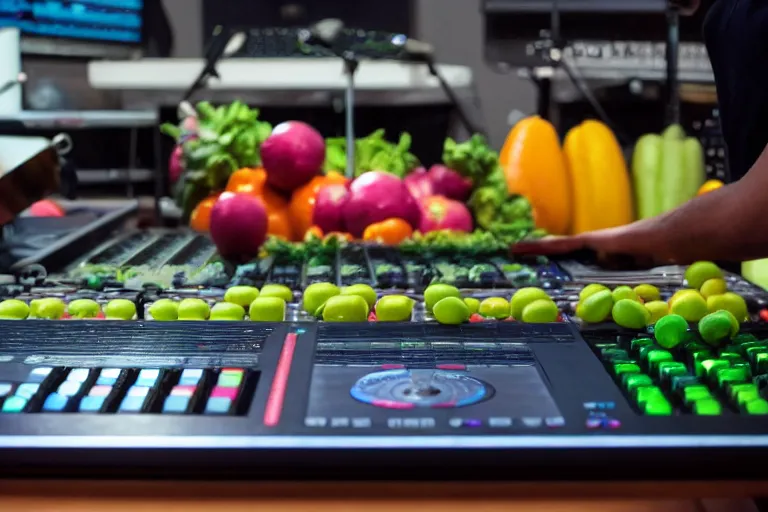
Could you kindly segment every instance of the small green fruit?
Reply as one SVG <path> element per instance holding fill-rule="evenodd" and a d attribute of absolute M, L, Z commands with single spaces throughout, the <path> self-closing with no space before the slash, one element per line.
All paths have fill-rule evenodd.
<path fill-rule="evenodd" d="M 579 296 L 579 301 L 582 302 L 595 293 L 600 291 L 609 290 L 607 287 L 601 284 L 592 283 L 586 286 L 580 291 Z"/>
<path fill-rule="evenodd" d="M 716 346 L 731 336 L 733 325 L 731 321 L 732 315 L 728 312 L 724 310 L 708 314 L 699 321 L 698 326 L 699 333 L 702 339 L 707 343 L 711 345 Z"/>
<path fill-rule="evenodd" d="M 67 307 L 69 315 L 74 318 L 84 319 L 87 318 L 95 318 L 101 311 L 100 305 L 95 301 L 91 299 L 76 299 L 69 303 Z"/>
<path fill-rule="evenodd" d="M 649 311 L 650 315 L 649 325 L 655 324 L 659 319 L 665 316 L 669 313 L 669 308 L 667 303 L 663 301 L 658 300 L 652 301 L 644 303 L 644 307 Z"/>
<path fill-rule="evenodd" d="M 550 299 L 539 299 L 528 304 L 523 311 L 521 320 L 525 323 L 552 323 L 556 322 L 559 315 L 559 311 L 557 305 Z"/>
<path fill-rule="evenodd" d="M 591 295 L 577 306 L 577 316 L 586 322 L 591 323 L 597 323 L 605 321 L 610 314 L 614 304 L 613 297 L 610 291 L 606 290 L 602 290 Z"/>
<path fill-rule="evenodd" d="M 328 299 L 325 303 L 322 314 L 324 320 L 328 322 L 363 322 L 367 321 L 369 310 L 367 302 L 361 297 L 357 295 L 336 295 Z"/>
<path fill-rule="evenodd" d="M 454 286 L 443 284 L 435 284 L 428 286 L 424 293 L 425 306 L 427 311 L 431 313 L 435 305 L 441 300 L 448 297 L 460 298 L 461 296 L 459 290 Z"/>
<path fill-rule="evenodd" d="M 463 299 L 470 311 L 470 315 L 473 314 L 478 313 L 480 305 L 480 300 L 477 299 L 472 297 L 468 297 Z"/>
<path fill-rule="evenodd" d="M 524 308 L 529 304 L 537 300 L 542 300 L 544 299 L 551 300 L 548 294 L 543 289 L 532 287 L 527 287 L 519 290 L 512 296 L 510 304 L 511 304 L 511 316 L 517 320 L 521 320 Z"/>
<path fill-rule="evenodd" d="M 721 295 L 716 295 L 712 296 L 707 299 L 707 307 L 710 312 L 715 312 L 720 310 L 724 310 L 728 311 L 736 317 L 739 322 L 747 321 L 748 317 L 748 309 L 745 300 L 738 294 L 731 292 L 727 292 Z"/>
<path fill-rule="evenodd" d="M 647 326 L 651 319 L 651 315 L 644 305 L 632 299 L 621 299 L 615 303 L 612 309 L 612 317 L 615 323 L 622 327 L 633 329 L 641 329 Z"/>
<path fill-rule="evenodd" d="M 708 312 L 707 304 L 704 298 L 698 293 L 691 293 L 689 294 L 681 295 L 670 305 L 670 312 L 682 316 L 687 322 L 697 322 L 703 318 Z"/>
<path fill-rule="evenodd" d="M 379 299 L 375 307 L 376 320 L 380 322 L 403 322 L 411 320 L 414 304 L 414 300 L 409 297 L 402 295 L 388 295 Z"/>
<path fill-rule="evenodd" d="M 125 320 L 132 320 L 136 314 L 136 308 L 135 303 L 127 299 L 115 299 L 108 302 L 104 310 L 105 317 L 108 319 Z"/>
<path fill-rule="evenodd" d="M 208 319 L 210 314 L 210 308 L 207 302 L 198 298 L 185 298 L 180 303 L 178 307 L 178 316 L 179 320 L 188 321 L 202 321 Z"/>
<path fill-rule="evenodd" d="M 442 299 L 434 305 L 433 312 L 433 316 L 440 324 L 449 325 L 459 325 L 467 321 L 470 315 L 468 306 L 460 298 L 454 297 L 447 297 Z"/>
<path fill-rule="evenodd" d="M 374 307 L 378 298 L 378 297 L 375 291 L 371 286 L 364 284 L 357 284 L 348 286 L 341 289 L 341 295 L 356 295 L 362 297 L 367 303 L 370 310 Z"/>
<path fill-rule="evenodd" d="M 634 287 L 634 292 L 645 302 L 660 301 L 660 293 L 659 289 L 655 286 L 648 284 L 642 284 Z"/>
<path fill-rule="evenodd" d="M 165 298 L 166 299 L 161 299 L 155 302 L 148 308 L 148 312 L 151 316 L 153 320 L 160 321 L 174 321 L 178 319 L 179 304 L 175 301 L 171 299 Z"/>
<path fill-rule="evenodd" d="M 17 299 L 7 299 L 0 302 L 0 319 L 7 320 L 21 320 L 25 319 L 29 316 L 30 308 L 25 302 Z"/>
<path fill-rule="evenodd" d="M 487 318 L 504 319 L 510 317 L 510 304 L 506 299 L 499 297 L 485 298 L 481 303 L 478 310 L 480 315 Z"/>
<path fill-rule="evenodd" d="M 249 317 L 251 321 L 268 322 L 281 322 L 285 320 L 286 301 L 279 297 L 266 297 L 260 296 L 253 301 L 249 308 Z"/>
<path fill-rule="evenodd" d="M 259 296 L 259 292 L 258 288 L 250 286 L 234 286 L 226 290 L 224 297 L 224 301 L 242 306 L 243 308 L 247 307 Z"/>
<path fill-rule="evenodd" d="M 267 284 L 262 287 L 258 297 L 277 297 L 283 299 L 287 304 L 293 301 L 294 297 L 293 293 L 290 288 L 284 285 L 276 284 Z"/>
<path fill-rule="evenodd" d="M 613 299 L 615 303 L 621 300 L 627 299 L 635 301 L 639 301 L 639 296 L 633 289 L 628 286 L 619 286 L 614 289 L 612 293 Z"/>
<path fill-rule="evenodd" d="M 237 304 L 226 302 L 221 302 L 214 305 L 210 312 L 210 320 L 215 321 L 242 321 L 245 315 L 245 311 L 243 307 Z"/>
<path fill-rule="evenodd" d="M 57 320 L 62 318 L 66 310 L 66 305 L 60 298 L 44 298 L 38 300 L 36 303 L 36 316 L 39 318 Z"/>
<path fill-rule="evenodd" d="M 687 338 L 688 326 L 686 319 L 679 315 L 675 314 L 670 314 L 658 320 L 654 327 L 654 335 L 658 344 L 662 347 L 667 349 L 671 349 L 683 342 Z"/>
<path fill-rule="evenodd" d="M 714 263 L 706 261 L 700 261 L 692 264 L 685 270 L 685 279 L 690 287 L 699 290 L 707 280 L 724 277 L 723 276 L 721 269 Z"/>
<path fill-rule="evenodd" d="M 315 315 L 318 309 L 330 298 L 340 294 L 340 289 L 336 286 L 330 283 L 315 283 L 306 287 L 303 296 L 303 307 L 305 311 L 311 315 Z"/>
<path fill-rule="evenodd" d="M 725 280 L 721 278 L 713 278 L 705 281 L 701 287 L 700 294 L 707 300 L 710 296 L 721 295 L 727 292 L 727 284 Z"/>
<path fill-rule="evenodd" d="M 34 318 L 40 318 L 39 314 L 38 316 L 38 311 L 42 301 L 46 299 L 32 299 L 29 304 L 30 310 L 29 317 Z"/>

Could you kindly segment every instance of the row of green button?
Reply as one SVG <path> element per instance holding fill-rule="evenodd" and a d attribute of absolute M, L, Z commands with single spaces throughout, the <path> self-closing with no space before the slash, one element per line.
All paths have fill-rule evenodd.
<path fill-rule="evenodd" d="M 751 335 L 743 335 L 733 340 L 739 344 L 722 351 L 717 359 L 708 347 L 698 342 L 695 338 L 684 344 L 683 349 L 691 359 L 697 376 L 705 376 L 713 386 L 731 392 L 730 397 L 734 404 L 748 414 L 768 414 L 768 402 L 760 398 L 757 386 L 748 382 L 751 377 L 751 365 L 743 360 L 740 354 L 750 349 L 754 358 L 763 355 L 768 363 L 768 346 L 759 342 L 759 350 L 753 345 L 757 343 Z M 719 415 L 722 411 L 721 406 L 708 387 L 699 383 L 699 379 L 689 376 L 685 365 L 675 361 L 671 353 L 665 350 L 657 349 L 651 338 L 638 338 L 631 341 L 631 352 L 637 352 L 651 374 L 655 374 L 664 385 L 671 385 L 672 390 L 678 392 L 684 405 L 696 414 L 709 415 Z"/>

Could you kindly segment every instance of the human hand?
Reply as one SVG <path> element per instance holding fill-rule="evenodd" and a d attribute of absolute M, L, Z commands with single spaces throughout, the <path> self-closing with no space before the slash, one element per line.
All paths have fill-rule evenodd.
<path fill-rule="evenodd" d="M 675 258 L 659 247 L 658 240 L 660 231 L 654 222 L 640 221 L 629 225 L 570 236 L 560 237 L 548 237 L 540 240 L 520 242 L 510 248 L 511 254 L 524 255 L 569 256 L 579 259 L 594 260 L 602 266 L 621 268 L 649 267 L 658 264 L 670 263 Z"/>

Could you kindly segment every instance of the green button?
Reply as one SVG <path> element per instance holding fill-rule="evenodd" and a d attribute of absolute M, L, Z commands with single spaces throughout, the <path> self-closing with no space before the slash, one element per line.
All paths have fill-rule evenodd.
<path fill-rule="evenodd" d="M 764 415 L 768 414 L 768 401 L 760 398 L 749 402 L 744 405 L 744 409 L 747 414 L 752 415 Z"/>
<path fill-rule="evenodd" d="M 694 386 L 689 386 L 683 389 L 683 402 L 688 406 L 689 406 L 696 401 L 699 400 L 712 397 L 710 390 L 706 386 L 698 385 L 692 385 Z"/>
<path fill-rule="evenodd" d="M 646 387 L 640 387 L 636 389 L 635 394 L 635 398 L 637 403 L 642 406 L 644 404 L 650 401 L 653 401 L 661 399 L 666 400 L 665 396 L 660 388 L 653 386 L 648 386 Z"/>
<path fill-rule="evenodd" d="M 731 339 L 734 344 L 741 344 L 749 342 L 754 342 L 758 340 L 753 334 L 749 333 L 739 333 Z"/>
<path fill-rule="evenodd" d="M 733 368 L 738 368 L 743 369 L 746 373 L 748 379 L 752 377 L 752 373 L 750 364 L 746 362 L 742 361 L 742 362 L 731 363 Z"/>
<path fill-rule="evenodd" d="M 719 402 L 712 398 L 705 398 L 694 402 L 693 409 L 694 414 L 699 415 L 705 415 L 716 416 L 722 414 L 722 408 Z"/>
<path fill-rule="evenodd" d="M 27 399 L 21 397 L 15 396 L 11 396 L 6 399 L 3 404 L 2 408 L 2 412 L 7 413 L 18 413 L 22 412 L 25 407 L 27 403 Z"/>
<path fill-rule="evenodd" d="M 686 353 L 691 353 L 702 350 L 709 350 L 709 347 L 701 342 L 694 338 L 687 341 L 683 344 L 683 348 Z"/>
<path fill-rule="evenodd" d="M 662 383 L 666 385 L 672 381 L 673 377 L 680 376 L 688 376 L 688 369 L 683 363 L 675 362 L 662 362 L 659 366 L 659 373 Z"/>
<path fill-rule="evenodd" d="M 732 363 L 742 361 L 741 355 L 735 352 L 727 351 L 722 351 L 719 356 L 719 359 L 726 360 Z"/>
<path fill-rule="evenodd" d="M 652 352 L 656 352 L 654 351 L 661 350 L 657 347 L 652 345 L 648 345 L 650 346 L 645 346 L 639 349 L 639 359 L 642 361 L 647 361 L 648 355 Z"/>
<path fill-rule="evenodd" d="M 603 349 L 601 352 L 601 357 L 606 360 L 610 361 L 619 360 L 629 360 L 630 358 L 629 354 L 625 350 L 621 349 Z"/>
<path fill-rule="evenodd" d="M 694 376 L 686 375 L 681 376 L 676 376 L 672 377 L 672 390 L 676 391 L 680 390 L 692 385 L 700 385 L 701 383 L 700 379 Z"/>
<path fill-rule="evenodd" d="M 658 399 L 647 402 L 641 407 L 646 415 L 663 416 L 667 416 L 672 415 L 673 410 L 671 404 L 665 399 Z"/>
<path fill-rule="evenodd" d="M 714 359 L 714 354 L 710 350 L 706 349 L 702 349 L 691 352 L 691 357 L 694 362 L 700 362 L 704 361 L 708 359 Z"/>
<path fill-rule="evenodd" d="M 735 394 L 735 403 L 741 407 L 744 407 L 746 404 L 755 400 L 760 400 L 761 398 L 759 392 L 755 389 L 753 390 L 744 390 L 740 391 Z"/>
<path fill-rule="evenodd" d="M 716 374 L 717 385 L 722 388 L 729 384 L 745 383 L 749 377 L 747 372 L 741 368 L 725 368 L 717 371 Z"/>
<path fill-rule="evenodd" d="M 243 379 L 243 373 L 221 373 L 217 380 L 217 386 L 228 388 L 235 388 L 239 387 Z"/>
<path fill-rule="evenodd" d="M 761 352 L 754 355 L 754 365 L 756 374 L 763 374 L 768 373 L 768 352 Z"/>
<path fill-rule="evenodd" d="M 650 376 L 643 374 L 635 374 L 629 373 L 623 375 L 623 384 L 626 390 L 632 393 L 638 388 L 642 387 L 651 386 L 654 384 Z"/>
<path fill-rule="evenodd" d="M 632 340 L 630 344 L 630 348 L 632 352 L 638 352 L 643 347 L 648 346 L 652 346 L 655 344 L 651 338 L 644 337 L 646 338 L 637 338 Z"/>
<path fill-rule="evenodd" d="M 726 368 L 730 368 L 730 362 L 728 361 L 716 359 L 708 359 L 700 363 L 704 373 L 708 378 L 713 379 L 717 376 L 717 371 Z"/>
<path fill-rule="evenodd" d="M 619 376 L 626 373 L 641 373 L 641 368 L 635 363 L 615 363 L 613 367 L 615 375 Z"/>
<path fill-rule="evenodd" d="M 619 349 L 620 347 L 618 344 L 614 343 L 599 343 L 594 345 L 597 350 L 598 348 L 598 351 L 602 351 L 604 349 Z"/>
<path fill-rule="evenodd" d="M 748 349 L 754 349 L 765 348 L 762 344 L 758 342 L 750 341 L 751 342 L 746 342 L 742 344 L 735 346 L 735 351 L 741 354 L 744 358 L 749 358 L 748 353 Z"/>
<path fill-rule="evenodd" d="M 757 355 L 763 353 L 768 353 L 768 349 L 762 345 L 747 348 L 745 351 L 746 358 L 751 362 L 755 362 Z"/>
<path fill-rule="evenodd" d="M 663 350 L 655 350 L 647 353 L 647 359 L 650 370 L 654 373 L 658 373 L 658 368 L 660 363 L 669 362 L 674 361 L 674 357 L 670 352 Z"/>

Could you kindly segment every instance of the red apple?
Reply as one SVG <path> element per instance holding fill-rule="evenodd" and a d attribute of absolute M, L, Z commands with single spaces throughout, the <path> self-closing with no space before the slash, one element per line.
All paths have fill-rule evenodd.
<path fill-rule="evenodd" d="M 432 197 L 423 198 L 420 203 L 422 215 L 419 230 L 423 233 L 439 230 L 448 230 L 466 232 L 471 232 L 473 228 L 472 216 L 467 207 L 461 202 L 449 199 L 442 196 L 430 196 Z"/>

